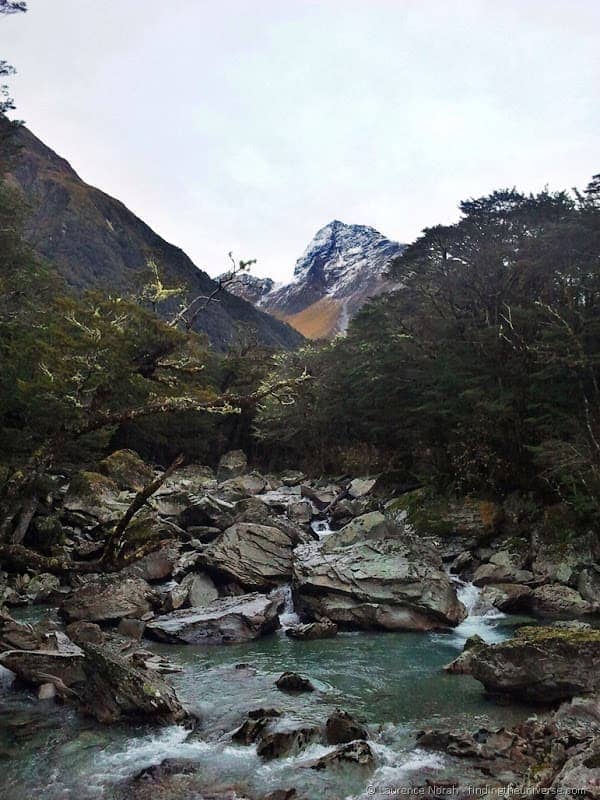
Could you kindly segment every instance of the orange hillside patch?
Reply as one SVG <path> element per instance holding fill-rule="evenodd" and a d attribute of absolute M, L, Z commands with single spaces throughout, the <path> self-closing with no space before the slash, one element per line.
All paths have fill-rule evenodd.
<path fill-rule="evenodd" d="M 283 315 L 275 314 L 281 319 L 288 323 L 306 337 L 310 339 L 330 338 L 335 334 L 341 311 L 341 304 L 330 298 L 323 298 L 297 313 L 292 315 Z"/>

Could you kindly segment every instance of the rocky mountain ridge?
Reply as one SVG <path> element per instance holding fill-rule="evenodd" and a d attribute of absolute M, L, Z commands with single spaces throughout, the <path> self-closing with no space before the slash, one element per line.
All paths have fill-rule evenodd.
<path fill-rule="evenodd" d="M 146 263 L 152 258 L 159 267 L 165 285 L 186 287 L 185 296 L 161 304 L 161 312 L 170 315 L 183 302 L 199 295 L 209 296 L 218 285 L 206 273 L 199 269 L 181 249 L 165 241 L 122 203 L 83 181 L 67 161 L 47 146 L 25 127 L 20 127 L 15 134 L 18 151 L 9 181 L 22 191 L 29 210 L 25 227 L 26 236 L 38 254 L 54 265 L 70 289 L 78 292 L 91 289 L 126 295 L 137 294 L 150 276 Z M 198 331 L 206 333 L 215 349 L 222 350 L 235 339 L 239 325 L 246 325 L 255 329 L 262 344 L 278 348 L 293 349 L 303 340 L 296 330 L 230 293 L 223 292 L 197 319 L 195 326 Z"/>
<path fill-rule="evenodd" d="M 319 230 L 296 263 L 292 281 L 282 286 L 269 286 L 270 279 L 246 275 L 243 282 L 231 287 L 231 291 L 253 302 L 260 308 L 287 322 L 309 338 L 329 338 L 345 331 L 350 319 L 368 298 L 398 288 L 386 275 L 391 261 L 402 253 L 404 246 L 387 238 L 370 226 L 347 224 L 335 219 Z"/>

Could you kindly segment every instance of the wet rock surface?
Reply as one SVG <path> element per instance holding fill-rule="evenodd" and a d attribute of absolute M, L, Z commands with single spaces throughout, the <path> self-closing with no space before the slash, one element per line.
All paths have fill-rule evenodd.
<path fill-rule="evenodd" d="M 281 599 L 255 593 L 238 596 L 218 599 L 203 607 L 178 610 L 166 615 L 160 616 L 148 623 L 146 630 L 150 636 L 164 642 L 195 644 L 222 644 L 244 642 L 272 632 L 279 627 L 278 614 L 283 604 Z"/>

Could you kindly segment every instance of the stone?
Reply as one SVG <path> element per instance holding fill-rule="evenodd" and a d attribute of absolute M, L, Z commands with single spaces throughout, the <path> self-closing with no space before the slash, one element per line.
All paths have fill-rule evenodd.
<path fill-rule="evenodd" d="M 547 584 L 533 589 L 531 600 L 531 611 L 536 617 L 564 619 L 594 614 L 598 610 L 598 606 L 587 601 L 575 590 L 561 584 Z"/>
<path fill-rule="evenodd" d="M 281 728 L 276 726 L 262 730 L 258 736 L 257 749 L 258 756 L 268 760 L 281 757 L 296 755 L 309 745 L 321 741 L 321 731 L 317 726 L 309 725 L 292 726 L 288 725 Z"/>
<path fill-rule="evenodd" d="M 287 509 L 288 518 L 294 522 L 302 525 L 306 525 L 310 523 L 313 515 L 313 511 L 311 503 L 305 500 L 300 500 L 302 501 L 290 503 Z"/>
<path fill-rule="evenodd" d="M 162 724 L 169 725 L 186 720 L 187 714 L 178 699 L 173 688 L 169 685 L 155 672 L 134 667 L 122 656 L 108 648 L 85 642 L 82 646 L 85 656 L 84 664 L 85 680 L 78 688 L 79 700 L 82 709 L 103 723 L 114 723 L 123 718 L 149 720 Z"/>
<path fill-rule="evenodd" d="M 156 618 L 147 625 L 146 634 L 161 641 L 176 643 L 199 644 L 224 644 L 248 641 L 272 632 L 279 627 L 278 614 L 283 604 L 280 598 L 270 598 L 264 595 L 255 593 L 239 596 L 221 598 L 202 608 L 181 609 Z"/>
<path fill-rule="evenodd" d="M 577 588 L 583 598 L 591 603 L 600 604 L 600 565 L 594 564 L 589 567 L 582 570 L 579 575 L 578 579 Z"/>
<path fill-rule="evenodd" d="M 15 649 L 20 650 L 35 650 L 39 648 L 42 642 L 42 638 L 39 632 L 32 625 L 15 621 L 12 617 L 0 609 L 0 651 Z"/>
<path fill-rule="evenodd" d="M 531 606 L 532 588 L 521 584 L 509 583 L 501 583 L 499 584 L 486 584 L 483 588 L 480 598 L 481 605 L 491 605 L 503 612 L 510 613 L 526 613 L 530 611 Z"/>
<path fill-rule="evenodd" d="M 387 523 L 387 517 L 377 511 L 358 516 L 338 531 L 335 533 L 335 545 L 347 546 L 362 542 L 370 537 L 371 532 L 375 533 L 376 538 L 380 537 L 381 526 Z"/>
<path fill-rule="evenodd" d="M 473 576 L 473 583 L 477 586 L 484 586 L 487 584 L 498 584 L 509 583 L 526 584 L 531 582 L 535 579 L 533 573 L 527 570 L 520 569 L 510 565 L 499 565 L 491 563 L 479 565 Z"/>
<path fill-rule="evenodd" d="M 139 618 L 151 610 L 155 595 L 148 583 L 140 578 L 110 575 L 99 576 L 76 589 L 63 603 L 60 610 L 62 615 L 69 621 L 83 620 L 95 622 L 119 620 L 123 617 L 134 617 Z"/>
<path fill-rule="evenodd" d="M 88 471 L 83 471 L 73 475 L 62 507 L 67 511 L 83 513 L 104 523 L 115 520 L 126 510 L 127 504 L 119 502 L 119 489 L 116 483 L 111 479 L 102 474 Z"/>
<path fill-rule="evenodd" d="M 369 478 L 357 478 L 352 480 L 348 487 L 348 495 L 353 499 L 361 498 L 371 493 L 376 483 L 376 478 L 371 479 Z"/>
<path fill-rule="evenodd" d="M 284 486 L 288 487 L 297 486 L 301 485 L 304 481 L 306 476 L 302 471 L 298 470 L 290 470 L 281 475 L 281 482 Z"/>
<path fill-rule="evenodd" d="M 485 641 L 476 634 L 468 638 L 465 643 L 462 653 L 450 663 L 444 666 L 444 671 L 453 674 L 471 674 L 471 666 L 473 657 L 475 653 L 486 645 Z"/>
<path fill-rule="evenodd" d="M 600 741 L 596 740 L 589 745 L 584 751 L 568 759 L 554 780 L 551 787 L 557 795 L 563 795 L 570 796 L 576 788 L 578 796 L 599 799 L 600 795 Z"/>
<path fill-rule="evenodd" d="M 236 450 L 225 453 L 220 459 L 217 472 L 217 479 L 221 483 L 232 478 L 237 477 L 246 473 L 248 469 L 248 462 L 245 453 L 241 450 Z"/>
<path fill-rule="evenodd" d="M 307 641 L 332 637 L 338 634 L 338 626 L 330 620 L 322 620 L 317 622 L 296 625 L 286 629 L 285 633 L 288 637 L 300 640 L 305 640 Z"/>
<path fill-rule="evenodd" d="M 133 564 L 121 573 L 134 576 L 139 577 L 146 581 L 159 581 L 171 576 L 179 557 L 179 549 L 173 545 L 169 545 L 155 550 L 147 554 Z"/>
<path fill-rule="evenodd" d="M 189 573 L 183 580 L 181 585 L 187 587 L 187 597 L 189 605 L 193 608 L 202 607 L 209 605 L 218 598 L 218 591 L 211 577 L 205 573 L 199 572 Z"/>
<path fill-rule="evenodd" d="M 38 700 L 45 701 L 54 700 L 57 694 L 56 687 L 54 683 L 45 683 L 41 684 L 38 690 Z"/>
<path fill-rule="evenodd" d="M 600 630 L 573 630 L 554 627 L 526 627 L 518 630 L 512 639 L 496 644 L 489 644 L 475 650 L 471 662 L 471 675 L 483 684 L 490 694 L 512 696 L 519 699 L 543 704 L 547 704 L 600 690 L 600 673 L 597 668 L 600 658 Z"/>
<path fill-rule="evenodd" d="M 277 680 L 275 684 L 280 691 L 293 692 L 312 692 L 316 689 L 311 682 L 306 678 L 294 672 L 284 672 Z"/>
<path fill-rule="evenodd" d="M 368 743 L 364 741 L 357 741 L 344 745 L 306 765 L 312 769 L 321 771 L 320 770 L 338 767 L 345 769 L 349 767 L 359 767 L 371 770 L 374 768 L 376 763 L 374 754 Z"/>
<path fill-rule="evenodd" d="M 128 449 L 122 449 L 114 452 L 100 462 L 98 466 L 98 472 L 106 476 L 116 483 L 119 489 L 140 492 L 154 477 L 154 470 L 145 463 L 135 451 Z"/>
<path fill-rule="evenodd" d="M 204 566 L 210 571 L 234 580 L 247 589 L 267 590 L 291 578 L 293 541 L 289 535 L 278 528 L 248 523 L 237 523 L 229 528 L 203 551 L 201 559 Z"/>
<path fill-rule="evenodd" d="M 297 547 L 294 553 L 294 580 L 296 604 L 299 614 L 315 620 L 326 618 L 343 627 L 358 629 L 409 630 L 417 631 L 445 629 L 459 624 L 466 616 L 466 610 L 457 598 L 455 586 L 442 568 L 441 560 L 432 547 L 403 536 L 401 529 L 386 520 L 381 522 L 376 515 L 371 524 L 357 529 L 353 523 L 321 541 Z"/>
<path fill-rule="evenodd" d="M 60 591 L 61 587 L 59 578 L 53 574 L 47 573 L 41 573 L 31 577 L 24 594 L 33 604 L 42 603 L 48 600 Z"/>
<path fill-rule="evenodd" d="M 338 709 L 330 715 L 326 722 L 325 730 L 327 743 L 332 745 L 345 744 L 357 740 L 364 740 L 368 738 L 368 732 L 364 725 L 359 723 L 345 711 Z"/>
<path fill-rule="evenodd" d="M 100 626 L 94 623 L 82 621 L 75 621 L 66 626 L 66 634 L 75 644 L 79 645 L 84 642 L 102 645 L 105 639 L 104 635 Z"/>
<path fill-rule="evenodd" d="M 85 680 L 85 675 L 83 670 L 84 662 L 84 656 L 81 649 L 73 645 L 69 649 L 57 650 L 9 650 L 0 654 L 0 664 L 15 674 L 24 682 L 35 686 L 39 686 L 52 680 L 58 680 L 68 688 Z"/>
<path fill-rule="evenodd" d="M 228 494 L 237 495 L 241 498 L 258 495 L 266 489 L 267 482 L 265 477 L 255 472 L 238 476 L 225 481 L 219 485 L 219 491 Z"/>
<path fill-rule="evenodd" d="M 117 632 L 121 635 L 135 640 L 139 640 L 142 638 L 145 628 L 146 623 L 142 620 L 130 618 L 122 618 L 119 622 L 117 629 Z"/>

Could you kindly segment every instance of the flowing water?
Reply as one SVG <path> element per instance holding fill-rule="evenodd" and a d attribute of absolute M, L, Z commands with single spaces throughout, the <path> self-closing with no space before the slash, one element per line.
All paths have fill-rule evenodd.
<path fill-rule="evenodd" d="M 121 725 L 106 727 L 79 716 L 72 709 L 38 701 L 33 695 L 11 691 L 9 673 L 0 674 L 0 757 L 4 758 L 0 786 L 1 800 L 20 800 L 37 795 L 45 800 L 90 800 L 114 796 L 121 783 L 144 768 L 168 758 L 192 758 L 198 765 L 193 787 L 185 796 L 192 800 L 202 788 L 234 787 L 257 798 L 274 789 L 296 787 L 301 797 L 338 799 L 363 796 L 367 786 L 396 785 L 414 776 L 436 771 L 443 766 L 443 757 L 414 748 L 414 732 L 427 726 L 469 728 L 505 724 L 524 717 L 529 709 L 498 706 L 485 699 L 480 685 L 469 677 L 445 674 L 441 667 L 457 655 L 468 636 L 477 633 L 492 642 L 509 635 L 514 619 L 480 607 L 479 590 L 469 584 L 459 584 L 458 592 L 470 611 L 468 619 L 450 634 L 343 633 L 332 639 L 303 642 L 286 637 L 283 631 L 245 645 L 203 647 L 149 644 L 184 669 L 172 677 L 181 699 L 201 717 L 200 729 L 191 734 L 179 725 L 161 729 L 144 726 Z M 275 706 L 283 710 L 285 723 L 321 723 L 333 709 L 340 706 L 369 725 L 378 766 L 371 776 L 356 768 L 317 771 L 307 768 L 307 763 L 328 750 L 322 746 L 312 746 L 298 756 L 265 762 L 258 758 L 254 747 L 231 745 L 230 734 L 250 709 Z M 278 691 L 273 683 L 284 670 L 294 670 L 311 678 L 317 692 L 293 696 Z M 282 618 L 284 627 L 296 622 L 289 590 Z"/>

